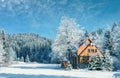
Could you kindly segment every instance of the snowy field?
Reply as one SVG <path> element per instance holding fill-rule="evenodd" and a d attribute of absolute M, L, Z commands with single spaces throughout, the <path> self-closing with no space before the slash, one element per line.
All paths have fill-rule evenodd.
<path fill-rule="evenodd" d="M 120 72 L 111 72 L 95 71 L 91 71 L 79 69 L 80 70 L 72 70 L 70 71 L 59 69 L 60 66 L 55 64 L 44 64 L 32 63 L 30 64 L 20 63 L 18 64 L 12 65 L 8 67 L 1 67 L 0 70 L 0 78 L 120 78 Z"/>

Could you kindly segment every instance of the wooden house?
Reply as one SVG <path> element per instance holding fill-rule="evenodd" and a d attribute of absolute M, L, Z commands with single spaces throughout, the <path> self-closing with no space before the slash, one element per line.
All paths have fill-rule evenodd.
<path fill-rule="evenodd" d="M 100 57 L 104 57 L 103 53 L 101 52 L 97 46 L 93 43 L 92 42 L 89 38 L 84 41 L 82 43 L 79 47 L 76 53 L 75 54 L 71 54 L 70 59 L 71 65 L 72 63 L 73 68 L 82 67 L 88 65 L 89 61 L 89 59 L 92 55 L 93 56 L 99 55 Z"/>

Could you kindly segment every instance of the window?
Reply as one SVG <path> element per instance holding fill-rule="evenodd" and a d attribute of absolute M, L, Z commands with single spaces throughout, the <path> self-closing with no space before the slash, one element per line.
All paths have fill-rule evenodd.
<path fill-rule="evenodd" d="M 93 53 L 99 51 L 96 49 L 88 49 L 89 54 L 90 52 Z"/>
<path fill-rule="evenodd" d="M 82 59 L 82 63 L 88 63 L 89 59 L 89 56 L 83 56 Z"/>
<path fill-rule="evenodd" d="M 94 53 L 94 49 L 91 49 L 91 52 Z"/>
<path fill-rule="evenodd" d="M 97 52 L 97 49 L 95 49 L 95 52 Z"/>
<path fill-rule="evenodd" d="M 90 49 L 88 49 L 88 52 L 90 52 Z"/>

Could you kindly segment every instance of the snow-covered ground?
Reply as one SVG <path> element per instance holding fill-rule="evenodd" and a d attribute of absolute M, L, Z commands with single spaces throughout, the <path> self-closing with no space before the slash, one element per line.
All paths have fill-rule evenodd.
<path fill-rule="evenodd" d="M 72 71 L 63 70 L 59 68 L 60 66 L 56 64 L 42 64 L 34 63 L 28 64 L 24 63 L 20 63 L 18 64 L 12 65 L 8 67 L 1 67 L 0 70 L 0 78 L 120 78 L 120 72 L 111 72 L 95 71 L 91 71 L 79 69 L 80 70 L 70 70 Z"/>

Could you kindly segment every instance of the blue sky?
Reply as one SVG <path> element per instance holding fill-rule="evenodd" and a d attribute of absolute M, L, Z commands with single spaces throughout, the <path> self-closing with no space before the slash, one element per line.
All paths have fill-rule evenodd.
<path fill-rule="evenodd" d="M 60 22 L 60 20 L 62 16 L 66 16 L 71 18 L 75 18 L 77 23 L 81 25 L 84 29 L 89 31 L 89 32 L 99 29 L 97 28 L 102 28 L 104 29 L 109 26 L 113 24 L 115 22 L 120 22 L 120 0 L 0 0 L 0 28 L 4 29 L 7 34 L 20 33 L 35 33 L 48 38 L 54 39 L 56 35 L 56 32 Z"/>

